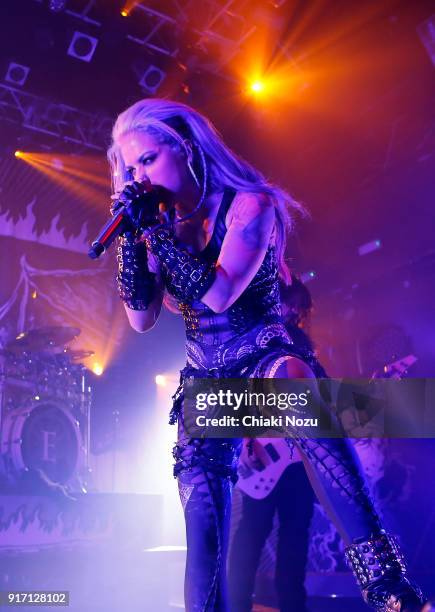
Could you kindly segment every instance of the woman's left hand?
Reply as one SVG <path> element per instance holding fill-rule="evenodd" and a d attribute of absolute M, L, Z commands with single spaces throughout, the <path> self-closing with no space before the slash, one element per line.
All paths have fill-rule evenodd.
<path fill-rule="evenodd" d="M 148 182 L 131 181 L 125 184 L 122 192 L 113 197 L 117 199 L 111 209 L 112 214 L 116 213 L 121 207 L 125 207 L 128 216 L 135 231 L 142 233 L 147 229 L 162 223 L 161 215 L 165 212 L 169 198 L 169 194 L 164 188 L 157 186 L 153 186 Z"/>

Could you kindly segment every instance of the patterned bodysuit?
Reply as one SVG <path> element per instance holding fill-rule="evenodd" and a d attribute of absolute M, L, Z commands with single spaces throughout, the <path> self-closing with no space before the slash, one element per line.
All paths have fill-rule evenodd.
<path fill-rule="evenodd" d="M 275 249 L 271 243 L 257 273 L 247 288 L 231 307 L 218 315 L 201 302 L 178 304 L 185 322 L 187 365 L 182 371 L 170 418 L 171 423 L 178 422 L 178 439 L 173 452 L 175 461 L 174 474 L 177 478 L 186 521 L 187 553 L 185 584 L 186 612 L 228 612 L 225 570 L 228 540 L 232 483 L 236 480 L 237 464 L 241 448 L 241 440 L 217 438 L 192 439 L 185 432 L 183 418 L 183 384 L 188 377 L 245 378 L 274 378 L 283 363 L 292 357 L 298 357 L 307 363 L 318 378 L 326 375 L 311 350 L 304 347 L 298 347 L 282 323 L 278 278 L 278 268 Z M 327 439 L 317 440 L 295 437 L 295 441 L 302 456 L 313 488 L 345 540 L 349 542 L 357 537 L 367 537 L 380 530 L 378 518 L 363 483 L 361 471 L 351 445 L 344 439 Z M 225 218 L 235 194 L 232 190 L 226 190 L 218 212 L 212 237 L 200 256 L 211 263 L 217 261 L 226 231 Z M 167 290 L 171 294 L 171 277 L 164 278 Z"/>

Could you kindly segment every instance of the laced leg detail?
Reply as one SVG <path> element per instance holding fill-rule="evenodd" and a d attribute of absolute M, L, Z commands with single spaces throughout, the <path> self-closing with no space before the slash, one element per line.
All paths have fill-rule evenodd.
<path fill-rule="evenodd" d="M 236 464 L 241 442 L 237 440 L 205 439 L 184 439 L 176 444 L 174 451 L 175 464 L 174 473 L 178 479 L 180 495 L 184 511 L 188 549 L 186 566 L 185 589 L 186 612 L 228 612 L 226 585 L 226 560 L 228 543 L 232 482 L 235 478 L 234 466 Z"/>
<path fill-rule="evenodd" d="M 346 545 L 345 556 L 357 580 L 366 603 L 379 612 L 419 612 L 426 601 L 419 588 L 408 577 L 405 562 L 396 539 L 382 529 L 381 522 L 367 488 L 359 460 L 351 441 L 345 437 L 315 439 L 308 438 L 303 429 L 289 432 L 300 450 L 312 485 L 320 501 L 337 527 Z M 324 404 L 322 408 L 327 411 L 331 417 L 328 406 Z"/>
<path fill-rule="evenodd" d="M 351 503 L 363 506 L 370 513 L 377 516 L 368 489 L 365 484 L 358 458 L 348 440 L 340 439 L 308 439 L 298 438 L 297 443 L 311 463 L 324 478 L 329 481 L 332 487 L 338 490 L 341 496 L 347 499 Z"/>

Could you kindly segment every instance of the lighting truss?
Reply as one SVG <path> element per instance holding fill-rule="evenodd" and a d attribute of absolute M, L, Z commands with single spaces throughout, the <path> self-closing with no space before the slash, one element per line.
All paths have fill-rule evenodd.
<path fill-rule="evenodd" d="M 253 0 L 164 0 L 138 0 L 131 3 L 128 20 L 130 24 L 127 30 L 127 39 L 167 57 L 177 57 L 180 51 L 185 45 L 185 35 L 191 44 L 207 57 L 207 69 L 216 72 L 231 60 L 243 44 L 257 29 L 252 19 Z M 98 18 L 101 0 L 67 0 L 64 12 L 86 23 L 101 27 L 105 27 Z"/>
<path fill-rule="evenodd" d="M 127 38 L 154 51 L 170 57 L 176 57 L 179 51 L 178 38 L 177 34 L 180 30 L 179 25 L 176 20 L 170 15 L 149 7 L 145 3 L 141 2 L 134 6 L 133 10 L 130 14 L 130 19 L 135 19 L 135 34 L 128 34 Z M 165 36 L 165 31 L 170 34 Z"/>
<path fill-rule="evenodd" d="M 21 124 L 24 128 L 56 137 L 64 141 L 74 143 L 95 150 L 106 150 L 109 140 L 110 132 L 113 121 L 109 116 L 89 114 L 67 105 L 52 102 L 44 98 L 27 93 L 21 90 L 4 84 L 0 84 L 0 120 Z"/>
<path fill-rule="evenodd" d="M 202 3 L 203 9 L 202 20 L 193 21 L 195 14 L 198 10 L 198 4 L 193 0 L 188 0 L 187 4 L 191 15 L 192 25 L 194 24 L 194 31 L 198 37 L 196 45 L 203 50 L 207 52 L 210 42 L 218 51 L 219 55 L 215 59 L 217 70 L 229 63 L 245 41 L 258 29 L 245 15 L 250 15 L 252 10 L 252 0 L 227 0 L 224 4 L 216 0 L 207 0 Z"/>
<path fill-rule="evenodd" d="M 142 25 L 144 29 L 143 36 L 129 34 L 128 38 L 155 51 L 174 57 L 178 54 L 181 45 L 177 41 L 181 39 L 181 32 L 188 32 L 194 47 L 202 51 L 205 55 L 209 55 L 207 65 L 212 71 L 217 71 L 231 60 L 243 44 L 257 29 L 245 16 L 250 14 L 249 7 L 253 5 L 251 0 L 227 0 L 223 4 L 222 0 L 173 0 L 164 4 L 166 11 L 162 12 L 161 3 L 155 2 L 156 9 L 150 0 L 141 0 L 135 4 L 130 14 L 130 18 L 135 18 L 137 27 Z M 170 25 L 172 36 L 166 37 L 161 35 Z"/>
<path fill-rule="evenodd" d="M 102 0 L 78 0 L 73 1 L 69 0 L 50 0 L 48 6 L 51 11 L 56 12 L 63 12 L 84 22 L 90 24 L 97 26 L 102 26 L 101 21 L 94 18 L 95 11 L 98 10 L 98 5 Z M 44 0 L 34 0 L 39 4 L 43 4 Z"/>
<path fill-rule="evenodd" d="M 65 13 L 77 18 L 86 23 L 91 24 L 97 26 L 101 26 L 101 22 L 92 17 L 92 15 L 97 7 L 97 0 L 82 0 L 75 9 L 71 8 L 67 8 L 70 3 L 66 3 Z"/>

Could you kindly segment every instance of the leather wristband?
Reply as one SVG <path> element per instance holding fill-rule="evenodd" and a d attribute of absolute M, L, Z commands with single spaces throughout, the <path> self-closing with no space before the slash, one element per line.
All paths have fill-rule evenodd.
<path fill-rule="evenodd" d="M 411 610 L 420 610 L 425 602 L 425 598 L 418 586 L 408 579 L 406 575 L 407 571 L 403 556 L 395 537 L 381 530 L 380 534 L 364 541 L 358 540 L 345 549 L 345 557 L 355 576 L 362 591 L 363 597 L 367 604 L 376 610 L 384 612 L 402 609 Z"/>
<path fill-rule="evenodd" d="M 119 238 L 117 249 L 118 271 L 116 280 L 120 297 L 127 306 L 133 310 L 147 310 L 149 305 L 155 296 L 155 274 L 149 271 L 147 261 L 147 252 L 145 242 L 135 242 L 134 237 L 125 235 Z"/>
<path fill-rule="evenodd" d="M 151 251 L 160 261 L 171 282 L 171 291 L 176 298 L 186 303 L 200 300 L 211 286 L 215 278 L 215 265 L 204 261 L 200 257 L 193 255 L 179 245 L 172 231 L 166 228 L 162 228 L 153 232 L 147 236 L 146 241 L 148 247 Z"/>
<path fill-rule="evenodd" d="M 359 584 L 363 588 L 386 574 L 400 575 L 406 573 L 406 568 L 404 562 L 403 556 L 400 551 L 396 538 L 384 532 L 379 535 L 363 542 L 353 544 L 345 549 L 345 557 Z"/>

